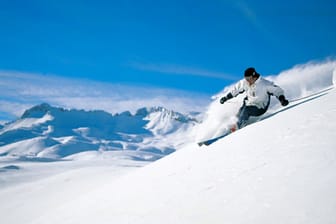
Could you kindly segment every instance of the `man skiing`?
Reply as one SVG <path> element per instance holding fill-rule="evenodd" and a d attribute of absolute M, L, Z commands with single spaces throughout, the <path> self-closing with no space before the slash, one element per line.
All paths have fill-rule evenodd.
<path fill-rule="evenodd" d="M 232 132 L 245 126 L 250 116 L 260 116 L 266 112 L 269 106 L 270 102 L 270 96 L 273 95 L 277 97 L 280 102 L 282 106 L 288 105 L 289 101 L 285 98 L 283 89 L 269 81 L 261 77 L 252 66 L 246 69 L 244 75 L 244 79 L 235 84 L 228 94 L 220 99 L 220 103 L 223 104 L 228 100 L 244 92 L 246 93 L 243 104 L 239 111 L 237 115 L 238 120 L 237 124 L 230 128 Z"/>

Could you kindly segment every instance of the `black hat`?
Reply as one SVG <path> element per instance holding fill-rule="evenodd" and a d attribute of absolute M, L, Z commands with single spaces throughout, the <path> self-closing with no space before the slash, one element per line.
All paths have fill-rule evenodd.
<path fill-rule="evenodd" d="M 244 77 L 255 76 L 256 76 L 257 72 L 256 72 L 255 68 L 251 67 L 249 68 L 247 68 L 244 73 Z"/>

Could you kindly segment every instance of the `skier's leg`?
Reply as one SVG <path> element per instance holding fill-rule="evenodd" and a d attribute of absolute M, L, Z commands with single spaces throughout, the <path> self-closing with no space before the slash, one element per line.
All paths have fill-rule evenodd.
<path fill-rule="evenodd" d="M 245 104 L 240 108 L 237 118 L 238 116 L 238 120 L 237 125 L 239 130 L 240 128 L 246 126 L 243 124 L 245 124 L 249 117 L 247 106 Z"/>
<path fill-rule="evenodd" d="M 261 109 L 255 106 L 247 106 L 244 104 L 240 109 L 238 115 L 238 120 L 237 125 L 239 129 L 245 126 L 246 126 L 248 120 L 250 116 L 259 116 L 265 113 L 267 109 L 268 108 L 262 109 Z"/>

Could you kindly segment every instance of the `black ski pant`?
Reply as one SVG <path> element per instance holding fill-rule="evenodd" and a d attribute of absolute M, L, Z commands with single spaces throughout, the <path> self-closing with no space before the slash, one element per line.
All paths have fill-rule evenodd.
<path fill-rule="evenodd" d="M 259 108 L 255 106 L 247 106 L 244 101 L 244 103 L 243 105 L 240 109 L 237 116 L 238 118 L 238 120 L 237 125 L 239 129 L 245 126 L 246 126 L 248 120 L 250 116 L 260 116 L 266 112 L 268 108 L 268 106 L 265 108 Z"/>

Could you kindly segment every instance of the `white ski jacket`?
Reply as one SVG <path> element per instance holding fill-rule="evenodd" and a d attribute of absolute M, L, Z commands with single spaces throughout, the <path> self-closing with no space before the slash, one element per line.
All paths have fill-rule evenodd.
<path fill-rule="evenodd" d="M 284 91 L 280 87 L 276 85 L 272 82 L 265 79 L 261 77 L 259 77 L 255 82 L 255 83 L 250 86 L 248 82 L 244 79 L 240 81 L 236 84 L 234 86 L 231 90 L 230 93 L 231 93 L 233 97 L 235 97 L 239 94 L 245 92 L 247 96 L 247 98 L 245 102 L 247 106 L 255 106 L 261 109 L 265 109 L 269 104 L 270 99 L 270 95 L 274 95 L 278 98 L 279 96 L 284 95 Z"/>

